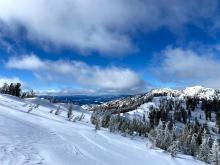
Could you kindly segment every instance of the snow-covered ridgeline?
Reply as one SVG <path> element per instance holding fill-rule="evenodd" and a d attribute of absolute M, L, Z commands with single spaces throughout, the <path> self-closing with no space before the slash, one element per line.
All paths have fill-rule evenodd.
<path fill-rule="evenodd" d="M 155 89 L 150 92 L 155 95 L 158 94 L 166 94 L 167 96 L 184 97 L 197 97 L 201 99 L 211 99 L 218 98 L 218 95 L 216 90 L 211 88 L 207 88 L 200 86 L 195 86 L 191 87 L 188 87 L 184 89 L 180 90 L 174 90 L 170 88 L 167 88 Z"/>
<path fill-rule="evenodd" d="M 188 87 L 182 90 L 174 90 L 170 88 L 153 89 L 153 90 L 144 94 L 127 97 L 120 99 L 115 100 L 99 105 L 94 106 L 89 109 L 92 110 L 113 110 L 120 109 L 125 112 L 129 111 L 133 109 L 134 110 L 143 104 L 147 102 L 148 102 L 155 97 L 161 96 L 174 97 L 178 98 L 179 99 L 184 99 L 185 97 L 189 97 L 194 98 L 211 100 L 216 99 L 220 100 L 219 92 L 216 90 L 211 88 L 207 88 L 200 86 L 195 86 L 193 87 Z"/>

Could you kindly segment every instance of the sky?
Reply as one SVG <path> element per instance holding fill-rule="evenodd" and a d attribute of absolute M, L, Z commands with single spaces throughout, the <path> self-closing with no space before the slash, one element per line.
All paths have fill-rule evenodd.
<path fill-rule="evenodd" d="M 31 89 L 43 93 L 55 93 L 64 95 L 83 94 L 87 95 L 108 94 L 132 94 L 145 92 L 153 88 L 169 87 L 174 88 L 182 88 L 187 86 L 200 85 L 213 88 L 220 88 L 220 0 L 110 0 L 22 0 L 18 1 L 10 0 L 0 0 L 0 84 L 14 82 L 21 82 L 24 89 Z"/>

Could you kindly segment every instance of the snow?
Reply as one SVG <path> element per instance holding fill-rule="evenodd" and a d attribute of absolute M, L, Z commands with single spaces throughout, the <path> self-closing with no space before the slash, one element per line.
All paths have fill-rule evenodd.
<path fill-rule="evenodd" d="M 136 109 L 132 111 L 126 113 L 128 114 L 130 114 L 128 115 L 135 117 L 133 116 L 137 116 L 141 118 L 142 118 L 144 114 L 146 118 L 148 116 L 150 111 L 150 107 L 156 107 L 155 103 L 153 102 L 149 102 L 144 104 L 143 104 Z"/>
<path fill-rule="evenodd" d="M 167 95 L 171 96 L 172 94 L 177 95 L 181 94 L 180 93 L 180 91 L 171 89 L 172 88 L 160 88 L 162 89 L 158 88 L 160 89 L 155 89 L 150 92 L 153 94 L 162 94 L 167 93 Z"/>
<path fill-rule="evenodd" d="M 205 163 L 194 160 L 191 156 L 178 155 L 178 158 L 172 158 L 169 154 L 165 153 L 161 150 L 156 150 L 150 149 L 148 140 L 147 139 L 124 137 L 120 135 L 109 133 L 108 130 L 103 129 L 97 132 L 94 129 L 89 120 L 91 114 L 89 112 L 85 113 L 86 117 L 81 121 L 71 122 L 66 119 L 66 107 L 62 105 L 62 113 L 58 116 L 57 116 L 48 112 L 60 105 L 55 104 L 51 104 L 47 102 L 35 99 L 21 100 L 12 96 L 0 95 L 0 165 L 31 165 L 35 164 L 54 165 L 85 165 L 89 164 L 96 165 L 134 165 L 132 164 L 141 165 L 151 164 L 158 165 L 164 164 L 169 165 L 200 165 Z M 29 113 L 27 113 L 30 104 L 40 104 L 39 108 L 35 109 Z M 76 115 L 81 115 L 80 108 L 73 112 Z"/>
<path fill-rule="evenodd" d="M 201 86 L 195 86 L 193 87 L 188 87 L 182 91 L 182 95 L 184 96 L 188 96 L 192 97 L 197 96 L 200 98 L 213 99 L 215 97 L 215 93 L 216 94 L 214 89 L 210 88 L 206 88 Z"/>
<path fill-rule="evenodd" d="M 155 89 L 150 92 L 153 94 L 162 94 L 166 93 L 168 97 L 169 96 L 173 96 L 171 95 L 177 96 L 181 98 L 186 97 L 198 97 L 202 99 L 204 98 L 205 99 L 211 99 L 211 100 L 218 96 L 215 90 L 216 89 L 201 87 L 203 86 L 194 86 L 190 87 L 186 87 L 185 89 L 181 90 L 174 90 L 170 88 L 167 88 Z"/>

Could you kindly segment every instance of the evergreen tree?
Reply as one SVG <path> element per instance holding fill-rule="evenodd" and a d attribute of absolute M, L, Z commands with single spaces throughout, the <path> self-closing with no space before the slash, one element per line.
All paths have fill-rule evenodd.
<path fill-rule="evenodd" d="M 220 133 L 220 112 L 216 112 L 216 120 L 217 132 Z"/>
<path fill-rule="evenodd" d="M 109 125 L 109 131 L 111 132 L 115 132 L 119 130 L 119 124 L 118 120 L 119 122 L 119 117 L 114 115 L 113 114 L 110 118 Z M 131 132 L 131 127 L 130 130 Z"/>
<path fill-rule="evenodd" d="M 95 123 L 95 131 L 102 129 L 101 128 L 101 122 L 100 118 L 97 118 L 96 122 Z"/>
<path fill-rule="evenodd" d="M 11 83 L 9 87 L 9 93 L 8 94 L 15 96 L 15 88 L 13 83 Z"/>
<path fill-rule="evenodd" d="M 196 156 L 196 154 L 198 151 L 198 146 L 199 146 L 197 142 L 197 135 L 198 134 L 194 133 L 191 138 L 191 141 L 189 147 L 190 147 L 189 152 L 190 150 L 190 155 L 195 156 Z"/>
<path fill-rule="evenodd" d="M 179 138 L 180 146 L 180 148 L 184 154 L 189 154 L 188 152 L 188 148 L 190 144 L 191 139 L 190 134 L 190 132 L 188 124 L 186 124 L 183 129 L 181 134 Z"/>
<path fill-rule="evenodd" d="M 174 135 L 172 134 L 176 131 L 172 130 L 172 132 L 170 131 L 169 126 L 170 122 L 167 122 L 165 126 L 164 133 L 163 132 L 164 135 L 162 139 L 162 145 L 163 149 L 167 150 L 168 147 L 172 144 Z M 174 126 L 173 129 L 175 129 Z"/>
<path fill-rule="evenodd" d="M 5 94 L 9 94 L 9 85 L 6 83 L 5 82 L 1 89 L 1 93 Z"/>
<path fill-rule="evenodd" d="M 70 120 L 72 119 L 73 115 L 73 105 L 71 103 L 68 108 L 67 118 Z"/>
<path fill-rule="evenodd" d="M 206 131 L 205 129 L 203 134 L 202 141 L 202 145 L 201 143 L 199 152 L 198 157 L 200 160 L 205 162 L 208 163 L 209 159 L 209 151 L 210 153 L 209 140 L 210 138 L 208 136 L 206 132 Z"/>
<path fill-rule="evenodd" d="M 219 165 L 220 163 L 220 147 L 217 139 L 215 139 L 212 145 L 212 147 L 210 153 L 210 160 L 213 165 Z"/>
<path fill-rule="evenodd" d="M 60 109 L 61 109 L 59 105 L 56 110 L 55 115 L 59 115 L 60 113 Z"/>
<path fill-rule="evenodd" d="M 164 140 L 163 141 L 164 133 L 164 128 L 162 120 L 161 122 L 160 120 L 158 126 L 154 129 L 151 130 L 148 136 L 151 141 L 152 141 L 153 145 L 152 147 L 156 147 L 163 148 L 163 144 Z"/>
<path fill-rule="evenodd" d="M 14 96 L 19 97 L 21 96 L 21 90 L 20 87 L 21 89 L 21 84 L 20 83 L 16 83 L 14 86 Z"/>
<path fill-rule="evenodd" d="M 83 112 L 82 112 L 80 116 L 79 115 L 79 120 L 77 121 L 80 121 L 85 118 L 85 116 Z"/>
<path fill-rule="evenodd" d="M 169 152 L 170 152 L 172 157 L 175 157 L 177 154 L 179 150 L 179 142 L 177 141 L 175 141 L 169 146 L 168 151 Z"/>

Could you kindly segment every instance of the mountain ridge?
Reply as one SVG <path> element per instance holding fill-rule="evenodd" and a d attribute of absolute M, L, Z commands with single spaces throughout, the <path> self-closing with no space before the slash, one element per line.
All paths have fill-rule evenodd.
<path fill-rule="evenodd" d="M 185 89 L 178 90 L 169 88 L 164 88 L 152 89 L 152 90 L 148 92 L 143 94 L 139 94 L 132 96 L 122 98 L 114 100 L 98 105 L 93 106 L 89 109 L 92 111 L 97 110 L 109 110 L 109 109 L 117 112 L 118 108 L 122 110 L 119 112 L 125 113 L 123 112 L 128 112 L 135 109 L 140 106 L 147 102 L 151 101 L 154 97 L 159 97 L 164 96 L 177 98 L 181 100 L 181 99 L 188 98 L 196 98 L 200 100 L 202 99 L 209 100 L 213 100 L 215 99 L 220 100 L 219 91 L 217 90 L 212 88 L 208 88 L 200 86 L 194 86 L 190 87 L 186 87 Z"/>

